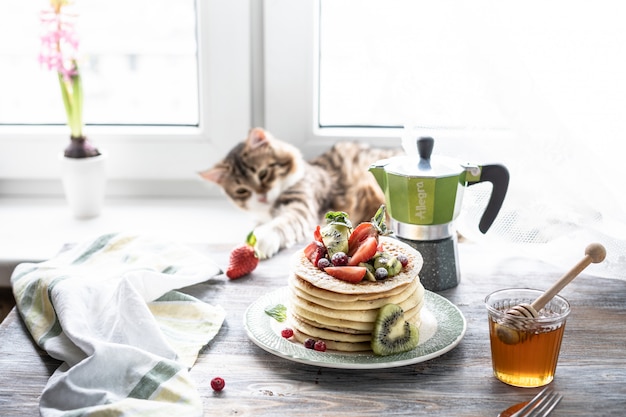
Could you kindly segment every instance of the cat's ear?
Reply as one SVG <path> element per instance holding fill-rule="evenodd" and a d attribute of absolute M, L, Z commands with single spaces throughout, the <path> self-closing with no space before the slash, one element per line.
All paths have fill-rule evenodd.
<path fill-rule="evenodd" d="M 202 178 L 208 181 L 213 182 L 220 185 L 228 173 L 228 168 L 222 165 L 217 165 L 212 168 L 199 172 L 198 173 Z"/>
<path fill-rule="evenodd" d="M 265 145 L 269 143 L 268 132 L 261 128 L 257 127 L 250 130 L 247 141 L 247 145 L 252 149 Z"/>

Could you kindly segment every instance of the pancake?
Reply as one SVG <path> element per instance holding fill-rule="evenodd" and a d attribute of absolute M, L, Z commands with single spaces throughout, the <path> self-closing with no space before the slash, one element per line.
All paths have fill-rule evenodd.
<path fill-rule="evenodd" d="M 297 296 L 292 297 L 292 305 L 298 311 L 306 310 L 317 315 L 333 319 L 339 319 L 351 322 L 358 322 L 373 323 L 378 315 L 378 312 L 381 306 L 390 303 L 398 304 L 405 312 L 409 312 L 413 308 L 419 304 L 423 297 L 423 290 L 415 290 L 405 294 L 401 294 L 396 302 L 390 301 L 386 302 L 386 297 L 378 301 L 384 304 L 379 306 L 373 305 L 371 308 L 358 310 L 350 309 L 336 309 L 323 306 Z"/>
<path fill-rule="evenodd" d="M 346 342 L 351 342 L 355 343 L 360 342 L 370 342 L 371 338 L 371 333 L 356 334 L 343 332 L 339 330 L 334 330 L 326 328 L 320 328 L 310 324 L 302 320 L 296 316 L 292 315 L 290 318 L 294 328 L 307 335 L 314 338 L 328 340 Z"/>
<path fill-rule="evenodd" d="M 420 297 L 423 296 L 423 288 L 417 280 L 397 288 L 388 293 L 380 294 L 375 298 L 372 294 L 370 300 L 356 300 L 350 301 L 329 299 L 325 297 L 321 297 L 325 291 L 323 290 L 317 292 L 304 290 L 299 283 L 304 282 L 293 275 L 289 278 L 291 290 L 297 298 L 308 301 L 317 305 L 337 310 L 365 310 L 379 308 L 389 303 L 394 303 L 398 304 L 404 301 L 409 297 L 417 290 L 421 293 Z M 316 296 L 311 293 L 316 292 Z"/>
<path fill-rule="evenodd" d="M 373 329 L 376 317 L 370 321 L 355 321 L 338 318 L 334 318 L 325 316 L 300 307 L 300 306 L 292 304 L 290 307 L 294 315 L 300 318 L 305 319 L 317 327 L 333 329 L 346 332 L 355 333 L 371 333 Z M 404 312 L 405 320 L 411 320 L 415 316 L 419 314 L 423 302 L 419 302 L 421 303 Z M 375 310 L 377 314 L 378 309 Z"/>
<path fill-rule="evenodd" d="M 370 351 L 372 332 L 381 307 L 391 303 L 399 305 L 404 311 L 404 319 L 418 326 L 421 322 L 420 313 L 423 306 L 424 288 L 420 282 L 418 274 L 422 267 L 423 260 L 419 252 L 398 240 L 381 236 L 379 240 L 385 251 L 394 255 L 403 254 L 408 258 L 408 263 L 398 275 L 378 281 L 364 280 L 358 283 L 351 283 L 332 277 L 313 265 L 301 250 L 292 257 L 292 270 L 288 280 L 290 291 L 289 310 L 289 321 L 294 331 L 294 339 L 302 343 L 307 339 L 324 340 L 328 349 L 350 352 Z"/>
<path fill-rule="evenodd" d="M 290 315 L 290 320 L 294 328 L 309 335 L 314 338 L 334 341 L 351 342 L 369 342 L 371 339 L 371 332 L 359 333 L 346 332 L 344 328 L 334 328 L 326 326 L 322 327 L 318 327 L 317 323 L 308 321 L 294 315 Z M 405 315 L 405 319 L 419 327 L 421 320 L 420 316 L 416 310 L 415 314 Z"/>
<path fill-rule="evenodd" d="M 410 285 L 419 285 L 419 281 L 415 280 L 395 287 L 388 291 L 379 293 L 357 294 L 348 294 L 336 293 L 316 287 L 309 282 L 293 274 L 291 274 L 288 279 L 289 286 L 295 288 L 313 297 L 329 301 L 336 301 L 341 304 L 348 306 L 353 303 L 366 302 L 377 300 L 386 297 L 390 297 L 407 291 Z M 360 283 L 356 285 L 362 285 Z"/>
<path fill-rule="evenodd" d="M 292 272 L 298 277 L 308 282 L 317 288 L 341 295 L 351 295 L 364 296 L 381 294 L 407 284 L 415 280 L 423 264 L 423 259 L 420 253 L 408 245 L 396 239 L 381 236 L 379 240 L 383 246 L 385 251 L 395 255 L 402 253 L 406 255 L 408 259 L 407 267 L 395 276 L 379 281 L 374 282 L 365 280 L 357 284 L 355 284 L 340 280 L 330 276 L 312 264 L 309 259 L 305 256 L 304 251 L 299 251 L 294 254 L 292 268 Z"/>
<path fill-rule="evenodd" d="M 325 340 L 326 345 L 327 349 L 345 352 L 362 352 L 371 350 L 371 342 L 343 342 L 339 341 Z M 306 339 L 315 337 L 302 332 L 294 328 L 294 339 L 303 344 Z"/>
<path fill-rule="evenodd" d="M 348 337 L 351 335 L 338 332 L 333 332 L 326 329 L 319 329 L 311 326 L 307 326 L 306 323 L 294 321 L 294 337 L 298 342 L 303 343 L 307 339 L 312 338 L 316 340 L 321 339 L 325 341 L 327 349 L 348 352 L 363 352 L 371 350 L 371 334 L 356 335 L 352 338 Z M 409 320 L 419 327 L 420 321 L 415 322 Z"/>

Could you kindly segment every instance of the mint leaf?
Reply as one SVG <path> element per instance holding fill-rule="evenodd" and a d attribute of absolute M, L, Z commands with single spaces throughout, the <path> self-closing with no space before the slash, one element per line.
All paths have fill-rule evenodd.
<path fill-rule="evenodd" d="M 286 320 L 286 314 L 287 308 L 282 304 L 278 304 L 278 305 L 271 307 L 269 307 L 264 310 L 266 314 L 273 318 L 279 322 L 282 322 Z"/>
<path fill-rule="evenodd" d="M 386 218 L 386 208 L 384 204 L 379 207 L 379 208 L 372 219 L 372 223 L 377 227 L 379 234 L 384 235 L 388 234 L 387 226 L 385 222 Z"/>
<path fill-rule="evenodd" d="M 352 228 L 352 224 L 347 213 L 343 212 L 335 211 L 331 211 L 326 213 L 325 218 L 327 224 L 340 224 L 345 226 L 351 229 Z"/>

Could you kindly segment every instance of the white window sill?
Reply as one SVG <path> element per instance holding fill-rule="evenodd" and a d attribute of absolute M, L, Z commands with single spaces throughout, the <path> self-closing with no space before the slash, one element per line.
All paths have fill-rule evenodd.
<path fill-rule="evenodd" d="M 107 198 L 102 215 L 94 219 L 80 220 L 73 218 L 64 200 L 60 198 L 0 198 L 0 287 L 9 287 L 11 272 L 16 264 L 27 261 L 42 261 L 51 257 L 61 249 L 64 244 L 80 241 L 101 234 L 113 232 L 126 232 L 158 236 L 184 243 L 222 243 L 235 245 L 244 241 L 246 235 L 253 227 L 252 221 L 223 198 L 209 198 L 133 199 L 127 198 L 121 199 Z"/>

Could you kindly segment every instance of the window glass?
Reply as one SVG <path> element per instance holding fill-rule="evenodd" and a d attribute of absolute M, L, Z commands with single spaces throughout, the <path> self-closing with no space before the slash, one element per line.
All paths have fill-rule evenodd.
<path fill-rule="evenodd" d="M 514 128 L 519 121 L 522 108 L 525 112 L 540 111 L 547 117 L 555 116 L 566 123 L 584 123 L 590 126 L 602 126 L 607 116 L 617 120 L 623 108 L 623 83 L 619 83 L 624 66 L 622 59 L 626 29 L 622 23 L 626 8 L 622 3 L 613 1 L 594 2 L 558 0 L 548 2 L 537 0 L 522 2 L 478 0 L 472 2 L 408 0 L 320 0 L 319 36 L 320 44 L 319 69 L 319 126 L 402 126 L 410 123 L 414 126 L 437 128 L 473 129 Z"/>
<path fill-rule="evenodd" d="M 501 127 L 503 123 L 500 111 L 490 96 L 480 58 L 472 44 L 477 40 L 476 34 L 466 32 L 474 27 L 462 7 L 450 7 L 450 2 L 403 0 L 352 0 L 330 1 L 321 0 L 320 5 L 319 122 L 321 126 L 403 126 L 407 121 L 427 127 L 459 128 L 476 127 Z"/>
<path fill-rule="evenodd" d="M 160 0 L 76 0 L 72 7 L 76 17 L 79 40 L 79 61 L 85 93 L 84 118 L 86 125 L 198 125 L 199 115 L 196 13 L 194 0 L 179 0 L 175 2 Z M 56 73 L 38 64 L 41 33 L 40 11 L 49 5 L 48 0 L 10 2 L 8 13 L 0 13 L 0 62 L 0 124 L 66 124 Z"/>

